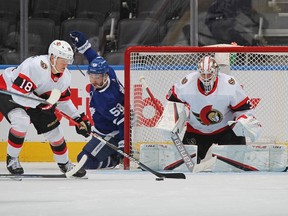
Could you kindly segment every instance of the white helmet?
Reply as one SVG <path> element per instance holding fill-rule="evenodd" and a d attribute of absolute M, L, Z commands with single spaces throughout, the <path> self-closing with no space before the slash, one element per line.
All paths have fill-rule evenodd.
<path fill-rule="evenodd" d="M 215 59 L 209 56 L 204 56 L 200 61 L 198 66 L 199 76 L 200 81 L 203 83 L 204 89 L 206 93 L 209 93 L 213 87 L 215 81 L 218 75 L 218 65 Z"/>
<path fill-rule="evenodd" d="M 72 64 L 74 59 L 73 60 L 74 54 L 74 53 L 70 45 L 70 44 L 65 41 L 61 40 L 54 40 L 50 45 L 48 51 L 49 59 L 53 53 L 55 60 L 59 57 L 63 58 L 68 60 L 68 64 Z"/>

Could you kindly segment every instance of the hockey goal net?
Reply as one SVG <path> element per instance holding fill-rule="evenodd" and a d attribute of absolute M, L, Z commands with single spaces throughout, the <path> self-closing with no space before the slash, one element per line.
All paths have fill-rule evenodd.
<path fill-rule="evenodd" d="M 161 109 L 165 107 L 166 101 L 165 96 L 173 84 L 179 81 L 188 74 L 197 70 L 197 64 L 202 57 L 207 55 L 214 56 L 220 66 L 220 71 L 231 74 L 239 81 L 250 98 L 255 110 L 255 116 L 261 122 L 263 129 L 261 136 L 257 142 L 260 143 L 273 143 L 286 144 L 288 140 L 288 99 L 287 95 L 288 89 L 288 47 L 236 47 L 232 46 L 200 47 L 143 47 L 137 46 L 128 48 L 125 53 L 125 66 L 124 64 L 125 75 L 125 151 L 130 153 L 137 158 L 141 144 L 158 144 L 167 143 L 155 128 L 155 126 L 160 117 L 159 112 L 156 111 L 156 107 L 139 80 L 140 76 L 144 76 L 147 83 Z M 129 169 L 130 164 L 128 159 L 124 159 L 124 169 Z"/>

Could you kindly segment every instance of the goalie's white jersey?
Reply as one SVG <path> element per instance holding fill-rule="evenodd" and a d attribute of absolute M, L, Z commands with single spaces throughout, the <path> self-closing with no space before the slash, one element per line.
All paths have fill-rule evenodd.
<path fill-rule="evenodd" d="M 250 112 L 251 106 L 248 97 L 239 83 L 231 76 L 221 73 L 219 73 L 212 90 L 207 95 L 201 85 L 203 83 L 198 79 L 199 73 L 194 71 L 182 79 L 180 83 L 173 85 L 166 98 L 171 101 L 181 102 L 187 104 L 189 107 L 189 121 L 187 125 L 187 132 L 192 132 L 200 134 L 215 134 L 225 130 L 229 127 L 227 123 L 228 121 L 233 120 L 241 114 Z"/>
<path fill-rule="evenodd" d="M 52 89 L 57 89 L 61 91 L 61 94 L 59 108 L 71 117 L 75 117 L 80 116 L 76 108 L 73 104 L 70 97 L 70 91 L 71 75 L 70 71 L 66 68 L 63 73 L 56 75 L 52 74 L 51 69 L 50 63 L 48 55 L 42 55 L 40 56 L 34 56 L 28 58 L 17 67 L 11 67 L 6 69 L 3 73 L 2 77 L 0 77 L 0 85 L 1 87 L 10 91 L 36 98 L 39 97 L 46 99 L 50 96 Z M 15 102 L 25 107 L 35 108 L 40 102 L 32 100 L 28 100 L 25 98 L 13 95 L 12 97 Z"/>

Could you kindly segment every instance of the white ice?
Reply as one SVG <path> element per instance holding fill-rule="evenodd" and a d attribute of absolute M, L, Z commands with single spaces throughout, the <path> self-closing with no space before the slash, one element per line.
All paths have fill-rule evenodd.
<path fill-rule="evenodd" d="M 0 179 L 0 216 L 98 216 L 222 216 L 288 216 L 288 173 L 272 173 L 256 172 L 234 173 L 186 173 L 187 180 L 167 179 L 157 182 L 154 175 L 148 172 L 138 171 L 108 170 L 88 171 L 88 179 L 24 179 L 20 181 Z M 22 163 L 26 173 L 60 173 L 55 163 Z M 5 163 L 0 162 L 0 173 L 7 173 Z"/>

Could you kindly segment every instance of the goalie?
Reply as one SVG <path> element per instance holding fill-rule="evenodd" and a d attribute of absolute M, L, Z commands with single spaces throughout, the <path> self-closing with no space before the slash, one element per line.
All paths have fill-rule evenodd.
<path fill-rule="evenodd" d="M 198 158 L 203 160 L 212 143 L 220 145 L 246 145 L 246 137 L 250 138 L 253 143 L 259 136 L 261 125 L 253 115 L 251 105 L 248 97 L 241 86 L 233 77 L 220 72 L 218 65 L 214 58 L 205 55 L 200 61 L 198 65 L 198 72 L 192 72 L 182 79 L 181 82 L 173 85 L 166 97 L 170 101 L 183 103 L 189 106 L 189 118 L 183 140 L 184 144 L 198 145 Z"/>

